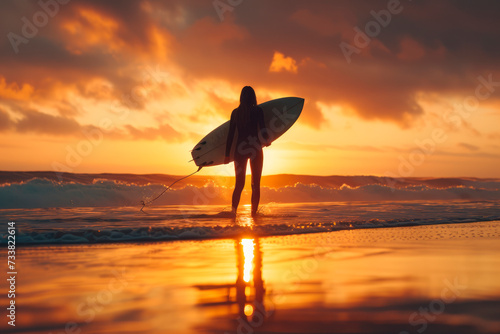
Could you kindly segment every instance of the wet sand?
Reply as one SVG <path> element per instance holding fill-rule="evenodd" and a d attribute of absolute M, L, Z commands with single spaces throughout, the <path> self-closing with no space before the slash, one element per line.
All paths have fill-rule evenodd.
<path fill-rule="evenodd" d="M 1 333 L 366 333 L 500 333 L 500 222 L 475 223 L 352 230 L 324 233 L 259 238 L 254 235 L 245 235 L 238 239 L 152 243 L 24 247 L 18 249 L 17 258 L 16 328 L 9 327 L 5 315 L 0 325 Z M 6 293 L 2 293 L 0 301 L 3 306 L 7 303 Z M 6 292 L 5 279 L 0 287 Z M 1 248 L 2 256 L 6 256 L 6 248 Z"/>

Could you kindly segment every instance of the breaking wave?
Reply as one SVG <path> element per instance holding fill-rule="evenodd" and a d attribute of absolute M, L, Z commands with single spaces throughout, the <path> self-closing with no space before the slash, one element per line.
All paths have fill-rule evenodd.
<path fill-rule="evenodd" d="M 467 179 L 430 179 L 388 180 L 383 178 L 351 177 L 346 183 L 332 182 L 321 177 L 309 176 L 307 180 L 298 176 L 294 180 L 293 176 L 289 176 L 286 184 L 277 186 L 261 186 L 261 203 L 273 202 L 285 203 L 355 201 L 402 201 L 427 200 L 500 200 L 500 180 Z M 19 182 L 5 182 L 0 185 L 0 208 L 92 207 L 137 206 L 143 200 L 147 201 L 162 192 L 165 186 L 160 183 L 136 183 L 128 180 L 95 178 L 91 180 L 68 181 L 59 181 L 42 176 Z M 209 177 L 204 180 L 199 177 L 195 184 L 186 183 L 168 191 L 153 204 L 156 205 L 221 205 L 230 203 L 232 191 L 232 182 Z M 248 201 L 251 190 L 245 189 L 241 201 Z"/>

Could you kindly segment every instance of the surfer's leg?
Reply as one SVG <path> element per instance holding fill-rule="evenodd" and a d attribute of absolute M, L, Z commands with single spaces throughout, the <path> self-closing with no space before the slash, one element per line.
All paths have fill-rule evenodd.
<path fill-rule="evenodd" d="M 236 213 L 239 203 L 242 191 L 244 187 L 245 183 L 245 179 L 247 163 L 247 159 L 243 159 L 241 160 L 239 159 L 234 161 L 235 171 L 235 187 L 233 192 L 232 201 L 232 209 L 233 213 Z"/>
<path fill-rule="evenodd" d="M 252 175 L 252 200 L 251 198 L 252 206 L 252 215 L 255 215 L 257 212 L 260 199 L 260 184 L 263 166 L 263 153 L 260 148 L 256 153 L 257 153 L 254 158 L 250 160 L 250 164 Z"/>

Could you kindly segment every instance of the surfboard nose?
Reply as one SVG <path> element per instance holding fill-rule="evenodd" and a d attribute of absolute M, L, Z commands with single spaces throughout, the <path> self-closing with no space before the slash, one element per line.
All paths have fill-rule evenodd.
<path fill-rule="evenodd" d="M 305 101 L 305 99 L 304 98 L 296 97 L 287 97 L 289 105 L 294 107 L 296 106 L 300 108 L 301 109 L 303 108 Z"/>
<path fill-rule="evenodd" d="M 303 98 L 298 98 L 300 97 L 296 98 L 300 101 L 297 103 L 300 103 L 300 107 L 303 108 L 305 101 L 305 99 Z"/>

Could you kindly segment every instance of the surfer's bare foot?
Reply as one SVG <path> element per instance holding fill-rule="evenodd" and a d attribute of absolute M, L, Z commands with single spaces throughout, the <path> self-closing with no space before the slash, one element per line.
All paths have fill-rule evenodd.
<path fill-rule="evenodd" d="M 231 217 L 236 217 L 236 209 L 234 208 L 233 207 L 230 213 Z"/>

